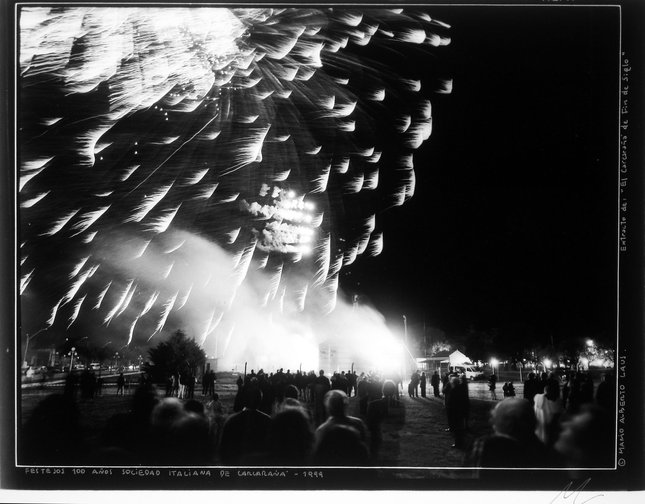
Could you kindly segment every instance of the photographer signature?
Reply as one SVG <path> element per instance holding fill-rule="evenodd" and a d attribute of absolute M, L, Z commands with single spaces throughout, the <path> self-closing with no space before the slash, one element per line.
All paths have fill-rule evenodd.
<path fill-rule="evenodd" d="M 604 494 L 598 494 L 590 497 L 583 501 L 578 502 L 578 498 L 582 492 L 592 479 L 588 478 L 577 488 L 572 490 L 573 481 L 569 482 L 561 492 L 552 500 L 550 504 L 585 504 L 599 497 L 604 497 Z"/>

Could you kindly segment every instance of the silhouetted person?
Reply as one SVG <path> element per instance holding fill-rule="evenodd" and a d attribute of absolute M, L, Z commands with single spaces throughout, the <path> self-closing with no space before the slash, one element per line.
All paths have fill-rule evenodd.
<path fill-rule="evenodd" d="M 184 410 L 195 413 L 201 416 L 205 416 L 205 409 L 203 403 L 198 400 L 194 399 L 190 399 L 185 402 L 184 406 Z"/>
<path fill-rule="evenodd" d="M 373 395 L 373 400 L 369 402 L 367 409 L 366 423 L 370 434 L 370 440 L 369 453 L 373 461 L 377 460 L 382 443 L 382 425 L 384 421 L 388 416 L 390 411 L 390 407 L 399 405 L 396 396 L 397 387 L 392 380 L 385 380 L 378 395 Z"/>
<path fill-rule="evenodd" d="M 64 390 L 64 396 L 75 401 L 76 395 L 77 377 L 71 370 L 67 376 L 65 381 Z"/>
<path fill-rule="evenodd" d="M 316 441 L 333 425 L 347 425 L 354 428 L 360 435 L 361 441 L 367 442 L 367 429 L 363 421 L 359 418 L 347 415 L 347 408 L 349 404 L 349 400 L 347 396 L 343 391 L 337 390 L 332 390 L 326 394 L 324 401 L 327 414 L 327 420 L 316 429 Z"/>
<path fill-rule="evenodd" d="M 464 448 L 464 441 L 466 429 L 466 424 L 469 412 L 469 406 L 468 387 L 467 383 L 462 383 L 458 377 L 451 377 L 450 384 L 446 389 L 445 394 L 445 405 L 449 429 L 454 438 L 454 443 L 451 447 L 460 449 Z"/>
<path fill-rule="evenodd" d="M 317 442 L 314 454 L 314 464 L 322 466 L 367 466 L 369 462 L 369 453 L 365 444 L 361 440 L 360 435 L 354 428 L 347 425 L 333 425 L 322 434 Z"/>
<path fill-rule="evenodd" d="M 124 393 L 125 381 L 124 374 L 120 373 L 119 377 L 117 379 L 117 386 L 116 395 L 123 395 Z"/>
<path fill-rule="evenodd" d="M 422 372 L 419 383 L 420 383 L 421 397 L 425 398 L 426 396 L 426 386 L 427 380 L 425 372 Z"/>
<path fill-rule="evenodd" d="M 497 376 L 493 373 L 494 374 L 491 374 L 488 380 L 489 389 L 490 393 L 490 396 L 492 400 L 497 400 L 496 391 Z"/>
<path fill-rule="evenodd" d="M 524 383 L 524 399 L 528 400 L 532 407 L 534 403 L 534 397 L 537 392 L 538 394 L 539 383 L 534 372 L 530 372 L 527 379 Z"/>
<path fill-rule="evenodd" d="M 225 421 L 222 431 L 220 450 L 222 462 L 227 465 L 256 464 L 260 462 L 259 457 L 266 452 L 266 444 L 271 418 L 266 414 L 257 409 L 262 398 L 259 388 L 248 388 L 244 393 L 244 406 L 242 411 L 233 414 Z"/>
<path fill-rule="evenodd" d="M 312 453 L 314 438 L 311 422 L 303 408 L 299 407 L 287 406 L 276 414 L 272 419 L 268 434 L 268 462 L 272 465 L 282 465 L 299 466 L 308 464 Z M 293 400 L 295 398 L 287 398 Z"/>
<path fill-rule="evenodd" d="M 596 402 L 598 406 L 608 411 L 614 410 L 616 406 L 615 387 L 614 377 L 612 373 L 605 373 L 601 382 L 598 386 L 596 392 Z"/>
<path fill-rule="evenodd" d="M 475 442 L 471 454 L 472 464 L 477 467 L 488 468 L 555 467 L 559 466 L 559 461 L 554 452 L 550 451 L 535 435 L 536 420 L 532 405 L 528 401 L 517 398 L 507 398 L 496 404 L 491 414 L 492 435 L 480 437 Z M 500 475 L 481 470 L 480 477 Z"/>
<path fill-rule="evenodd" d="M 567 421 L 563 422 L 561 433 L 554 447 L 562 456 L 567 467 L 574 468 L 597 467 L 612 467 L 614 463 L 615 451 L 615 430 L 612 418 L 608 412 L 594 405 L 587 404 L 581 406 L 580 410 Z"/>
<path fill-rule="evenodd" d="M 316 426 L 323 422 L 325 418 L 324 401 L 325 394 L 331 389 L 331 384 L 329 379 L 324 375 L 324 370 L 320 370 L 318 377 L 316 377 L 313 384 L 314 400 L 314 419 Z"/>
<path fill-rule="evenodd" d="M 433 389 L 433 396 L 439 398 L 440 396 L 440 391 L 441 379 L 437 371 L 435 371 L 432 376 L 431 379 L 431 385 Z"/>
<path fill-rule="evenodd" d="M 63 395 L 50 395 L 39 402 L 26 422 L 21 432 L 20 461 L 24 463 L 38 465 L 81 465 L 85 444 L 79 420 L 79 413 L 73 398 Z"/>
<path fill-rule="evenodd" d="M 173 465 L 208 465 L 211 461 L 213 457 L 214 448 L 212 440 L 209 437 L 209 425 L 207 420 L 203 415 L 190 411 L 186 411 L 171 424 L 169 431 L 169 442 L 165 448 L 165 453 L 163 458 L 169 461 Z"/>
<path fill-rule="evenodd" d="M 536 434 L 543 443 L 548 446 L 552 446 L 559 434 L 559 422 L 563 409 L 560 394 L 559 382 L 556 380 L 547 380 L 544 393 L 534 395 L 534 410 L 536 417 Z"/>

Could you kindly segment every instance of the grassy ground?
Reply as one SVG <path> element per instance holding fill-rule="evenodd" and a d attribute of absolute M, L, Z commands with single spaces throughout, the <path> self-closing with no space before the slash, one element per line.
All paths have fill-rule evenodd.
<path fill-rule="evenodd" d="M 446 432 L 447 424 L 442 399 L 431 397 L 421 398 L 413 398 L 403 395 L 402 400 L 403 407 L 383 425 L 383 441 L 379 466 L 404 468 L 415 467 L 458 468 L 463 466 L 465 452 L 451 448 L 453 441 L 450 433 Z M 105 426 L 108 419 L 114 414 L 128 411 L 130 407 L 132 388 L 122 396 L 117 396 L 115 387 L 107 387 L 102 395 L 92 400 L 79 401 L 83 431 L 91 445 L 96 443 L 98 436 Z M 494 404 L 490 399 L 486 383 L 470 383 L 471 411 L 468 437 L 471 441 L 477 436 L 489 433 L 488 419 L 490 410 Z M 45 395 L 52 393 L 62 393 L 62 387 L 50 387 L 43 390 L 32 389 L 23 391 L 22 402 L 22 421 L 28 419 L 36 405 Z M 236 376 L 228 374 L 220 376 L 216 388 L 224 405 L 231 411 L 236 388 L 235 383 Z M 350 414 L 358 416 L 358 401 L 354 398 L 350 398 Z M 199 388 L 194 395 L 196 399 L 206 402 Z M 464 477 L 464 473 L 460 470 L 460 477 Z M 502 396 L 500 387 L 498 398 Z M 442 471 L 442 476 L 446 477 L 446 472 Z"/>

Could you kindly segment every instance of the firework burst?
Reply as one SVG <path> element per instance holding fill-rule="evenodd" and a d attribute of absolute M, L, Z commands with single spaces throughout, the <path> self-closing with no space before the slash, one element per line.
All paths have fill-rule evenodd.
<path fill-rule="evenodd" d="M 254 285 L 252 302 L 271 310 L 328 313 L 334 309 L 340 270 L 363 254 L 378 254 L 384 246 L 377 214 L 412 197 L 415 183 L 413 154 L 430 136 L 432 125 L 431 93 L 449 93 L 452 84 L 432 69 L 436 51 L 449 43 L 447 24 L 432 19 L 427 13 L 398 10 L 288 9 L 23 7 L 20 11 L 19 177 L 21 264 L 21 306 L 23 329 L 33 332 L 43 328 L 100 333 L 110 325 L 112 342 L 120 337 L 125 345 L 150 340 L 170 325 L 191 320 L 194 335 L 203 343 L 220 328 L 230 337 L 232 324 L 225 317 L 235 303 L 251 302 L 239 289 L 250 276 L 265 273 Z M 213 243 L 227 252 L 213 252 Z"/>

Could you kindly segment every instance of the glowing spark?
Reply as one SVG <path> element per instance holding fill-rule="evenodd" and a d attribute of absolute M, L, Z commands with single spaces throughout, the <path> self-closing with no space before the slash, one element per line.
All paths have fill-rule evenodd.
<path fill-rule="evenodd" d="M 125 290 L 122 294 L 120 299 L 117 303 L 108 314 L 104 320 L 104 324 L 109 325 L 109 324 L 114 316 L 123 304 L 127 298 L 134 281 L 132 278 L 128 283 Z"/>
<path fill-rule="evenodd" d="M 345 157 L 336 163 L 334 166 L 335 171 L 339 173 L 339 174 L 343 174 L 347 173 L 348 169 L 349 169 L 350 159 L 349 157 Z"/>
<path fill-rule="evenodd" d="M 182 240 L 181 242 L 174 246 L 164 251 L 165 254 L 169 254 L 175 252 L 185 244 L 186 240 Z"/>
<path fill-rule="evenodd" d="M 76 209 L 54 222 L 53 226 L 50 230 L 43 233 L 39 236 L 52 236 L 60 231 L 79 211 L 81 209 Z"/>
<path fill-rule="evenodd" d="M 148 300 L 139 316 L 140 317 L 148 313 L 153 306 L 157 299 L 160 294 L 160 292 L 159 291 L 155 291 Z"/>
<path fill-rule="evenodd" d="M 241 230 L 241 228 L 237 228 L 227 233 L 227 242 L 230 244 L 234 243 L 237 239 Z"/>
<path fill-rule="evenodd" d="M 433 120 L 429 119 L 413 125 L 410 129 L 409 134 L 410 135 L 406 142 L 409 148 L 415 149 L 419 148 L 430 136 L 432 131 L 432 121 Z"/>
<path fill-rule="evenodd" d="M 128 342 L 127 340 L 126 346 L 130 344 L 133 338 L 134 331 L 135 327 L 136 324 L 139 319 L 139 316 L 137 316 L 133 321 L 130 328 L 129 333 Z"/>
<path fill-rule="evenodd" d="M 378 187 L 379 179 L 379 170 L 377 169 L 365 175 L 363 186 L 363 189 L 368 190 L 373 190 Z"/>
<path fill-rule="evenodd" d="M 419 92 L 421 89 L 421 81 L 419 80 L 401 79 L 401 82 L 411 91 L 415 92 Z"/>
<path fill-rule="evenodd" d="M 347 194 L 355 194 L 361 191 L 363 187 L 364 181 L 364 175 L 361 173 L 346 182 L 344 186 L 344 192 Z"/>
<path fill-rule="evenodd" d="M 34 268 L 27 274 L 21 278 L 20 289 L 20 294 L 22 295 L 24 291 L 30 282 L 33 277 L 33 275 L 35 268 Z"/>
<path fill-rule="evenodd" d="M 399 132 L 404 133 L 407 131 L 411 124 L 411 116 L 409 115 L 405 115 L 401 117 L 396 121 L 396 127 Z"/>
<path fill-rule="evenodd" d="M 428 119 L 431 118 L 432 114 L 432 105 L 430 101 L 428 100 L 424 100 L 419 107 L 419 112 L 420 116 L 424 119 Z"/>
<path fill-rule="evenodd" d="M 181 203 L 179 203 L 176 207 L 165 212 L 165 215 L 152 220 L 150 224 L 147 229 L 150 231 L 153 231 L 157 233 L 162 233 L 166 231 L 179 210 Z"/>
<path fill-rule="evenodd" d="M 374 235 L 373 234 L 371 239 L 370 244 L 367 251 L 368 255 L 373 256 L 379 255 L 383 249 L 383 237 L 382 233 L 378 233 Z"/>
<path fill-rule="evenodd" d="M 251 261 L 257 242 L 253 242 L 244 249 L 239 262 L 235 268 L 233 273 L 234 285 L 239 286 L 245 278 L 249 268 Z"/>
<path fill-rule="evenodd" d="M 143 202 L 138 206 L 136 208 L 133 214 L 123 222 L 141 222 L 152 209 L 168 194 L 174 183 L 174 182 L 161 188 L 149 196 L 144 196 Z"/>
<path fill-rule="evenodd" d="M 129 292 L 126 298 L 119 309 L 114 318 L 118 318 L 127 308 L 128 307 L 137 288 L 137 287 L 136 283 Z"/>
<path fill-rule="evenodd" d="M 383 152 L 375 152 L 374 155 L 370 156 L 366 161 L 370 163 L 378 163 L 381 157 L 382 153 Z"/>
<path fill-rule="evenodd" d="M 82 242 L 87 244 L 88 243 L 92 242 L 96 235 L 97 235 L 98 231 L 94 231 L 87 234 L 87 235 L 83 237 Z"/>
<path fill-rule="evenodd" d="M 88 278 L 90 278 L 93 276 L 100 266 L 100 264 L 96 264 L 96 265 L 92 267 L 89 269 Z"/>
<path fill-rule="evenodd" d="M 30 208 L 32 207 L 39 202 L 48 195 L 51 191 L 47 191 L 45 192 L 40 194 L 33 198 L 32 199 L 21 202 L 20 207 L 23 208 Z"/>
<path fill-rule="evenodd" d="M 79 314 L 82 305 L 86 297 L 86 295 L 85 295 L 79 299 L 75 304 L 67 326 L 68 330 L 77 318 Z"/>
<path fill-rule="evenodd" d="M 195 199 L 205 199 L 207 200 L 211 198 L 218 186 L 218 183 L 214 183 L 216 184 L 212 184 L 204 186 L 204 189 L 195 196 Z"/>
<path fill-rule="evenodd" d="M 240 193 L 235 193 L 228 196 L 224 197 L 220 200 L 220 203 L 229 203 L 235 201 L 239 197 Z"/>
<path fill-rule="evenodd" d="M 232 173 L 247 165 L 257 161 L 261 161 L 261 151 L 266 136 L 271 126 L 271 124 L 263 128 L 250 128 L 250 135 L 236 139 L 235 157 L 233 165 L 227 169 L 223 171 L 222 176 Z"/>
<path fill-rule="evenodd" d="M 99 294 L 97 298 L 97 302 L 93 309 L 99 309 L 106 294 L 112 283 L 112 281 L 110 281 Z"/>
<path fill-rule="evenodd" d="M 204 169 L 197 172 L 190 178 L 186 181 L 187 186 L 188 185 L 193 185 L 199 183 L 207 173 L 208 173 L 209 169 Z"/>
<path fill-rule="evenodd" d="M 363 13 L 340 12 L 337 16 L 338 20 L 348 25 L 348 26 L 355 27 L 359 26 L 363 19 Z"/>
<path fill-rule="evenodd" d="M 452 79 L 450 80 L 446 80 L 442 81 L 441 86 L 436 92 L 438 93 L 445 94 L 450 94 L 452 91 L 453 87 L 453 83 Z"/>
<path fill-rule="evenodd" d="M 305 302 L 308 289 L 308 285 L 306 285 L 300 289 L 297 290 L 296 295 L 296 302 L 297 310 L 301 312 L 304 311 L 305 306 Z"/>
<path fill-rule="evenodd" d="M 323 287 L 326 292 L 328 296 L 328 300 L 326 304 L 323 308 L 323 313 L 327 314 L 332 312 L 335 309 L 337 301 L 337 295 L 338 285 L 339 279 L 337 274 L 327 279 Z"/>
<path fill-rule="evenodd" d="M 166 280 L 169 276 L 174 266 L 174 262 L 172 263 L 171 263 L 165 272 L 165 273 L 162 274 L 162 278 Z"/>
<path fill-rule="evenodd" d="M 156 334 L 160 332 L 164 327 L 170 312 L 172 309 L 176 300 L 178 293 L 175 293 L 163 306 L 163 311 L 161 315 L 160 319 L 152 335 L 148 339 L 148 341 Z"/>
<path fill-rule="evenodd" d="M 314 275 L 312 286 L 314 287 L 321 287 L 328 275 L 330 263 L 330 257 L 331 237 L 327 236 L 319 242 L 315 248 L 316 254 L 315 264 L 317 265 L 317 269 Z"/>
<path fill-rule="evenodd" d="M 451 41 L 451 38 L 447 37 L 442 37 L 436 34 L 433 34 L 428 37 L 427 42 L 430 46 L 431 45 L 435 47 L 444 46 L 450 45 Z"/>
<path fill-rule="evenodd" d="M 135 165 L 128 167 L 120 178 L 120 181 L 125 181 L 142 165 L 138 164 L 140 165 Z"/>
<path fill-rule="evenodd" d="M 78 231 L 71 236 L 75 236 L 83 232 L 89 228 L 93 224 L 110 208 L 110 204 L 109 206 L 102 207 L 95 211 L 87 212 L 79 217 L 79 222 L 71 226 L 71 230 L 75 230 Z"/>
<path fill-rule="evenodd" d="M 47 118 L 42 120 L 41 122 L 44 126 L 51 127 L 62 119 L 64 118 L 62 117 L 55 117 L 53 118 Z"/>
<path fill-rule="evenodd" d="M 132 258 L 136 259 L 141 258 L 144 254 L 152 240 L 148 240 L 143 243 L 143 244 L 140 251 Z"/>
<path fill-rule="evenodd" d="M 89 259 L 90 255 L 86 257 L 81 259 L 81 260 L 72 271 L 69 276 L 70 279 L 74 278 L 81 270 L 85 264 Z"/>
<path fill-rule="evenodd" d="M 340 131 L 351 132 L 355 131 L 355 127 L 356 127 L 355 121 L 345 121 L 343 122 L 339 122 L 337 126 Z"/>
<path fill-rule="evenodd" d="M 52 309 L 50 316 L 50 317 L 45 323 L 46 327 L 51 327 L 55 321 L 55 320 L 57 313 L 62 301 L 62 299 L 58 301 L 58 302 Z"/>
<path fill-rule="evenodd" d="M 351 265 L 356 259 L 358 252 L 358 245 L 354 245 L 347 250 L 346 249 L 345 254 L 343 262 L 343 266 Z"/>
<path fill-rule="evenodd" d="M 400 32 L 398 35 L 397 39 L 401 41 L 416 44 L 422 44 L 426 39 L 426 31 L 419 29 L 408 29 Z"/>
<path fill-rule="evenodd" d="M 46 166 L 55 157 L 49 157 L 47 158 L 41 158 L 31 161 L 24 162 L 21 167 L 21 177 L 20 182 L 19 191 L 22 191 L 27 182 L 40 173 Z"/>
<path fill-rule="evenodd" d="M 187 292 L 186 293 L 180 300 L 177 310 L 179 310 L 185 306 L 188 300 L 190 295 L 193 288 L 193 284 L 191 284 Z"/>

